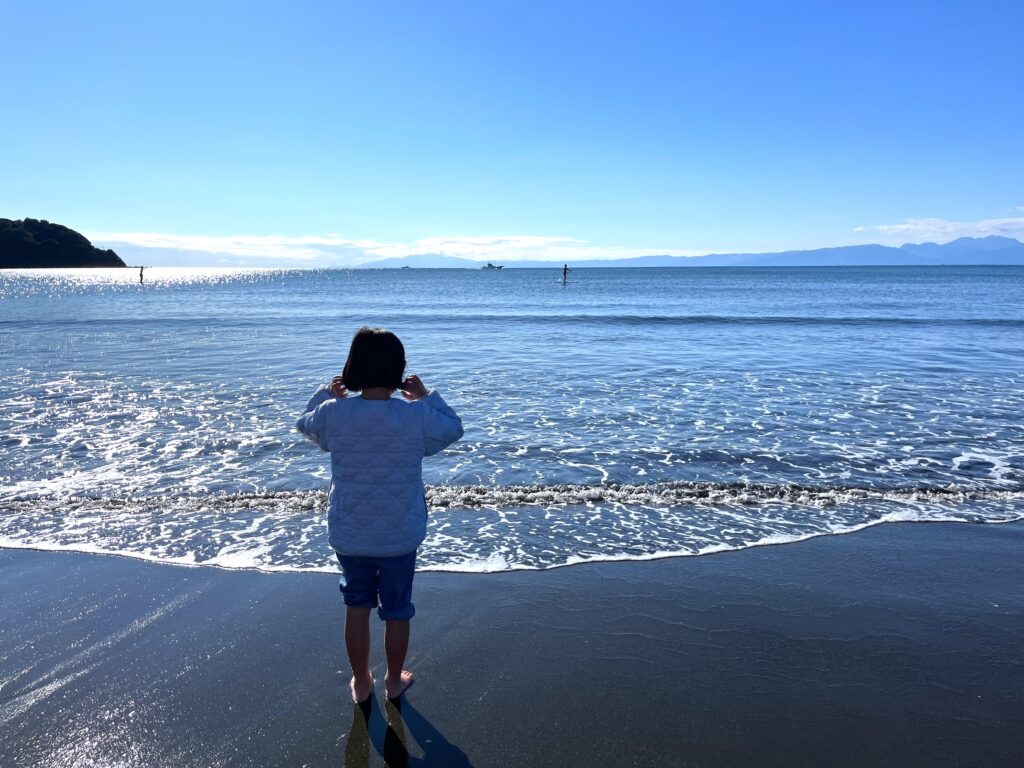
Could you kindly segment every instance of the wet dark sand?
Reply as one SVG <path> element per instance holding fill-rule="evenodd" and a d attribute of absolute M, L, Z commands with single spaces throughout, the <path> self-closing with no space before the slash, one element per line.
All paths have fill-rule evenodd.
<path fill-rule="evenodd" d="M 420 676 L 398 716 L 378 693 L 367 722 L 348 700 L 341 639 L 342 610 L 334 576 L 320 574 L 268 574 L 167 566 L 94 555 L 0 550 L 0 766 L 277 766 L 368 765 L 507 766 L 1021 766 L 1024 757 L 1024 525 L 907 524 L 882 526 L 853 535 L 702 557 L 489 575 L 419 574 L 410 667 Z"/>

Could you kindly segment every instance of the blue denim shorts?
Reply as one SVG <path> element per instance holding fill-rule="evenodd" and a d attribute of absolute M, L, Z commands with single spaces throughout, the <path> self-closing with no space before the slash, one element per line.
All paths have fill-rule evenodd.
<path fill-rule="evenodd" d="M 415 615 L 415 609 L 411 600 L 416 554 L 415 550 L 407 554 L 390 557 L 353 556 L 336 553 L 342 569 L 339 587 L 347 606 L 359 608 L 376 608 L 381 620 L 409 620 Z"/>

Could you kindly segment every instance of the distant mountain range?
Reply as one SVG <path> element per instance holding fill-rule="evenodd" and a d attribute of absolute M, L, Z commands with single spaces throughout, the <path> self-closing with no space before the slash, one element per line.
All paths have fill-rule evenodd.
<path fill-rule="evenodd" d="M 1024 265 L 1024 243 L 1012 238 L 997 236 L 979 238 L 964 237 L 944 244 L 929 243 L 911 244 L 895 247 L 872 244 L 772 253 L 718 254 L 693 257 L 654 255 L 623 259 L 570 261 L 570 267 L 767 267 L 794 266 L 896 266 L 921 265 Z M 362 268 L 479 268 L 484 265 L 479 261 L 440 254 L 419 254 L 410 256 L 363 263 Z M 509 260 L 501 263 L 507 268 L 561 268 L 563 261 L 527 261 Z"/>

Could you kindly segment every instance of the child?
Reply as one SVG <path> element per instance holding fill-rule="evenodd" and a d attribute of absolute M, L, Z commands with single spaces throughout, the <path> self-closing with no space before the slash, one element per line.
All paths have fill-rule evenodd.
<path fill-rule="evenodd" d="M 438 453 L 463 435 L 461 420 L 436 391 L 427 389 L 415 374 L 403 379 L 406 363 L 403 345 L 396 335 L 385 329 L 362 327 L 355 333 L 343 373 L 314 394 L 296 428 L 331 455 L 332 477 L 328 501 L 329 542 L 336 551 L 342 570 L 340 587 L 346 605 L 345 644 L 353 674 L 350 685 L 354 703 L 363 703 L 372 695 L 374 682 L 370 670 L 370 610 L 375 607 L 381 620 L 385 620 L 386 696 L 396 700 L 414 683 L 413 674 L 403 669 L 414 608 L 411 597 L 416 551 L 425 536 L 427 515 L 421 458 Z M 396 389 L 401 389 L 404 400 L 391 397 Z"/>

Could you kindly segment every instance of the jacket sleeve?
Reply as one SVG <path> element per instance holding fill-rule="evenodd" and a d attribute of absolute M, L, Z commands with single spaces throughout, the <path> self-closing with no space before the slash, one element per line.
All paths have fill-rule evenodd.
<path fill-rule="evenodd" d="M 439 393 L 435 390 L 431 390 L 422 400 L 423 404 L 425 456 L 430 456 L 439 452 L 462 437 L 464 432 L 461 420 L 451 407 L 447 405 Z"/>
<path fill-rule="evenodd" d="M 330 450 L 326 442 L 325 428 L 326 414 L 324 409 L 319 406 L 334 398 L 327 387 L 320 387 L 308 402 L 304 413 L 297 421 L 296 428 L 322 450 L 326 451 Z"/>

